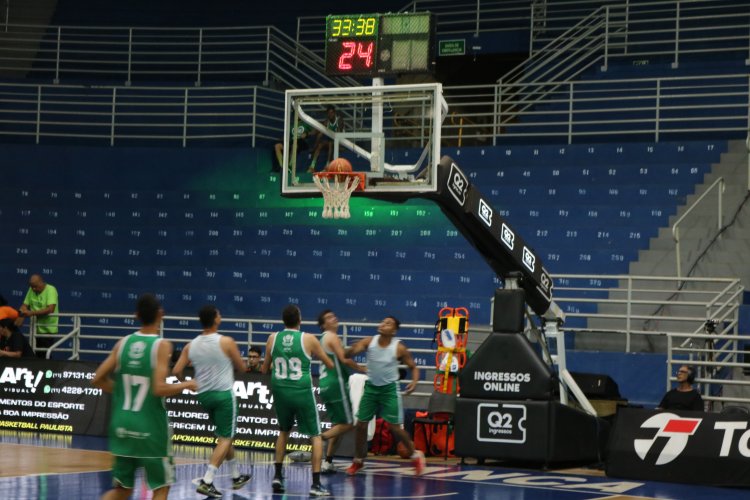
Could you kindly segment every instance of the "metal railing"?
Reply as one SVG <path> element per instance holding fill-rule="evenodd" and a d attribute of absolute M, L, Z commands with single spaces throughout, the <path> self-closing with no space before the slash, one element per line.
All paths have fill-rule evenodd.
<path fill-rule="evenodd" d="M 610 138 L 648 141 L 702 139 L 712 131 L 726 138 L 745 137 L 750 123 L 748 112 L 750 74 L 555 82 L 562 89 L 543 100 L 544 108 L 532 107 L 519 111 L 527 102 L 526 97 L 516 95 L 513 85 L 444 86 L 444 95 L 450 110 L 450 117 L 442 126 L 442 146 L 487 146 L 527 138 L 536 142 L 589 142 L 593 139 Z M 34 138 L 38 144 L 45 138 L 76 137 L 117 144 L 121 141 L 175 141 L 184 146 L 207 140 L 247 140 L 247 144 L 255 145 L 257 140 L 279 140 L 283 133 L 283 92 L 261 86 L 193 87 L 153 86 L 105 86 L 0 83 L 0 135 Z M 429 123 L 428 115 L 409 115 L 409 135 L 387 115 L 383 131 L 393 143 L 391 147 L 403 147 L 428 140 L 428 132 L 418 124 Z M 543 81 L 533 86 L 544 87 Z"/>
<path fill-rule="evenodd" d="M 273 26 L 206 28 L 51 26 L 9 24 L 0 34 L 0 75 L 47 80 L 57 83 L 74 83 L 93 80 L 119 81 L 126 85 L 155 82 L 188 82 L 192 85 L 238 83 L 243 84 L 250 82 L 272 87 L 311 88 L 325 86 L 352 85 L 354 81 L 347 78 L 327 77 L 321 57 Z"/>
<path fill-rule="evenodd" d="M 708 319 L 720 325 L 719 333 L 738 340 L 738 310 L 744 290 L 738 279 L 684 278 L 695 289 L 678 291 L 676 278 L 620 275 L 554 275 L 556 296 L 555 301 L 566 314 L 566 324 L 561 327 L 565 335 L 580 335 L 602 334 L 625 339 L 623 352 L 631 352 L 631 339 L 635 337 L 654 336 L 667 340 L 666 351 L 670 360 L 691 348 L 690 343 L 701 339 Z M 60 313 L 60 335 L 48 354 L 58 352 L 72 359 L 102 359 L 118 339 L 137 328 L 133 315 L 105 314 Z M 434 364 L 433 324 L 415 324 L 402 324 L 399 338 L 406 342 L 424 373 L 418 396 L 428 396 L 436 370 Z M 252 345 L 264 346 L 269 334 L 284 328 L 280 320 L 259 318 L 223 318 L 220 333 L 233 336 L 243 350 Z M 178 349 L 201 331 L 196 317 L 166 316 L 160 330 L 162 337 L 172 340 Z M 364 336 L 374 334 L 378 323 L 340 321 L 340 333 L 345 344 L 349 345 Z M 490 327 L 473 322 L 470 329 L 469 347 L 473 352 L 490 332 Z M 305 321 L 302 329 L 315 332 L 319 329 L 314 322 Z M 581 308 L 589 303 L 597 306 L 593 312 Z M 674 338 L 684 339 L 681 346 L 674 345 Z M 585 326 L 574 326 L 579 319 L 585 320 Z M 530 335 L 533 325 L 527 324 Z M 32 320 L 31 332 L 36 331 Z M 32 345 L 36 344 L 32 332 Z M 715 360 L 724 359 L 717 354 Z"/>
<path fill-rule="evenodd" d="M 717 411 L 726 404 L 738 404 L 750 408 L 750 380 L 740 373 L 750 369 L 750 364 L 746 359 L 746 352 L 744 346 L 750 339 L 750 335 L 740 335 L 736 333 L 735 325 L 729 324 L 724 328 L 711 333 L 680 334 L 671 332 L 668 336 L 669 352 L 667 360 L 666 389 L 670 390 L 672 382 L 676 381 L 675 368 L 683 364 L 690 364 L 696 371 L 696 382 L 709 411 Z"/>
<path fill-rule="evenodd" d="M 700 333 L 708 319 L 730 322 L 736 330 L 740 305 L 744 289 L 739 279 L 721 278 L 678 278 L 671 276 L 601 275 L 582 275 L 562 274 L 553 276 L 555 283 L 555 301 L 566 316 L 565 331 L 577 335 L 600 333 L 610 337 L 623 337 L 624 342 L 618 342 L 624 352 L 644 350 L 640 348 L 632 349 L 638 339 L 665 338 L 668 334 Z M 589 310 L 586 306 L 593 306 L 594 311 Z M 577 320 L 585 320 L 583 325 Z"/>
<path fill-rule="evenodd" d="M 60 353 L 68 359 L 77 360 L 83 359 L 102 360 L 118 340 L 139 328 L 132 315 L 112 314 L 59 313 L 59 331 L 66 332 L 55 335 L 44 334 L 46 338 L 52 337 L 56 339 L 53 345 L 46 351 L 45 356 L 49 359 L 56 353 Z M 404 324 L 400 325 L 402 332 L 422 332 L 422 335 L 399 334 L 399 339 L 408 344 L 415 360 L 425 373 L 418 385 L 420 389 L 413 396 L 430 396 L 435 373 L 433 339 L 434 324 Z M 268 334 L 285 329 L 280 319 L 246 318 L 223 318 L 219 332 L 233 337 L 242 351 L 246 353 L 249 346 L 265 347 Z M 176 349 L 180 349 L 202 331 L 197 317 L 171 316 L 164 317 L 159 330 L 160 336 L 173 342 Z M 345 345 L 350 345 L 365 336 L 375 334 L 379 323 L 365 322 L 341 322 L 340 334 Z M 472 327 L 472 334 L 480 336 L 473 341 L 477 345 L 489 332 L 487 327 Z M 45 351 L 36 347 L 36 326 L 33 320 L 29 326 L 32 346 L 37 350 Z M 317 332 L 319 328 L 316 322 L 306 321 L 301 325 L 304 331 Z M 94 343 L 95 347 L 85 346 Z"/>
<path fill-rule="evenodd" d="M 124 86 L 49 85 L 29 85 L 0 84 L 0 135 L 32 138 L 38 144 L 45 138 L 86 138 L 115 145 L 124 141 L 172 141 L 183 146 L 214 139 L 243 141 L 250 146 L 255 146 L 258 140 L 280 140 L 283 128 L 283 92 L 259 86 L 214 87 Z"/>
<path fill-rule="evenodd" d="M 592 0 L 572 1 L 565 0 L 556 2 L 545 2 L 545 8 L 534 9 L 535 17 L 532 27 L 533 46 L 530 53 L 549 50 L 552 41 L 562 36 L 583 18 L 595 12 L 603 13 L 607 8 L 620 12 L 613 27 L 622 30 L 621 35 L 614 40 L 604 39 L 616 48 L 618 53 L 636 58 L 658 56 L 665 57 L 676 66 L 680 61 L 682 55 L 735 50 L 745 51 L 749 48 L 747 42 L 747 28 L 750 17 L 747 7 L 734 0 L 718 0 L 714 1 L 688 0 L 635 1 L 625 0 Z"/>
<path fill-rule="evenodd" d="M 682 277 L 681 254 L 681 244 L 679 226 L 713 190 L 716 189 L 717 193 L 717 233 L 721 231 L 723 222 L 723 194 L 725 190 L 725 182 L 723 177 L 720 177 L 710 185 L 674 223 L 671 229 L 675 244 L 676 260 L 676 275 L 678 278 Z"/>
<path fill-rule="evenodd" d="M 607 71 L 611 58 L 624 57 L 635 62 L 649 64 L 652 58 L 657 61 L 666 58 L 673 68 L 679 67 L 680 58 L 688 54 L 696 56 L 734 52 L 747 54 L 750 49 L 750 11 L 737 6 L 736 2 L 717 2 L 708 8 L 705 2 L 672 1 L 657 2 L 630 2 L 602 5 L 585 17 L 576 17 L 576 24 L 557 29 L 544 27 L 550 34 L 546 37 L 532 36 L 532 44 L 542 44 L 538 50 L 533 50 L 529 58 L 504 75 L 499 81 L 507 88 L 507 93 L 513 103 L 504 107 L 510 112 L 508 121 L 516 120 L 515 113 L 525 111 L 561 89 L 561 81 L 572 79 L 600 62 L 602 71 Z M 540 25 L 532 20 L 532 26 Z"/>

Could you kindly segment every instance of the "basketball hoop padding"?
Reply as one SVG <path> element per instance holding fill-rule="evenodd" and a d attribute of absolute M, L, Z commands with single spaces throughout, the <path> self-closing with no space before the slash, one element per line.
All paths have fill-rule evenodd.
<path fill-rule="evenodd" d="M 318 172 L 313 175 L 313 180 L 317 188 L 321 191 L 324 201 L 324 205 L 322 215 L 323 218 L 346 219 L 350 218 L 349 202 L 352 192 L 356 190 L 364 190 L 366 177 L 364 173 L 360 172 L 351 172 L 347 173 L 337 172 Z"/>

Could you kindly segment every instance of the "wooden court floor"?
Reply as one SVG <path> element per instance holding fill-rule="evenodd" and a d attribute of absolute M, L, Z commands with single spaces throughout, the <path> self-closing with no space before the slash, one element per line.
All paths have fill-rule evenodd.
<path fill-rule="evenodd" d="M 456 459 L 430 458 L 424 476 L 415 477 L 409 462 L 395 457 L 369 459 L 365 471 L 351 478 L 342 471 L 322 478 L 335 499 L 367 499 L 452 498 L 458 500 L 514 499 L 591 500 L 675 499 L 684 500 L 721 498 L 731 500 L 750 499 L 750 490 L 721 488 L 607 478 L 600 470 L 581 468 L 550 471 L 510 468 L 498 463 L 462 464 Z M 111 478 L 109 474 L 110 456 L 106 449 L 106 440 L 99 438 L 2 432 L 0 436 L 0 499 L 53 500 L 95 499 L 110 487 Z M 273 495 L 270 487 L 273 474 L 273 458 L 269 452 L 238 450 L 238 457 L 254 479 L 240 490 L 232 491 L 230 478 L 221 469 L 215 483 L 227 499 L 305 498 L 311 480 L 309 463 L 285 463 L 286 495 Z M 195 482 L 202 476 L 210 447 L 176 447 L 177 479 L 170 492 L 170 499 L 195 499 L 206 498 L 195 492 Z M 136 499 L 148 499 L 152 496 L 139 481 L 132 496 Z M 349 460 L 340 459 L 335 464 L 341 469 L 348 467 Z"/>

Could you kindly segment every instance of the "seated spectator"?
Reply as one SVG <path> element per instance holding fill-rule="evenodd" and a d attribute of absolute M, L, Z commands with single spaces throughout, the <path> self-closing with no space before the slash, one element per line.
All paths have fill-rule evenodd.
<path fill-rule="evenodd" d="M 310 146 L 308 142 L 308 138 L 311 134 L 316 133 L 306 122 L 300 122 L 297 127 L 290 130 L 290 140 L 289 153 L 290 155 L 301 152 L 309 150 Z M 273 165 L 273 170 L 277 172 L 281 172 L 281 168 L 283 161 L 283 142 L 279 142 L 274 145 L 274 150 L 277 163 Z M 289 164 L 286 168 L 290 168 Z"/>
<path fill-rule="evenodd" d="M 33 358 L 35 354 L 28 341 L 18 329 L 12 319 L 5 318 L 0 321 L 0 357 L 18 358 L 25 357 Z"/>
<path fill-rule="evenodd" d="M 692 385 L 695 380 L 695 372 L 693 368 L 687 365 L 681 365 L 677 372 L 677 387 L 667 392 L 656 409 L 675 410 L 705 411 L 704 403 L 700 394 Z"/>
<path fill-rule="evenodd" d="M 261 373 L 262 359 L 261 360 L 262 353 L 260 348 L 256 346 L 251 346 L 248 351 L 246 373 Z"/>
<path fill-rule="evenodd" d="M 19 312 L 15 309 L 9 306 L 7 301 L 4 296 L 0 295 L 0 320 L 8 318 L 14 321 L 19 317 Z"/>

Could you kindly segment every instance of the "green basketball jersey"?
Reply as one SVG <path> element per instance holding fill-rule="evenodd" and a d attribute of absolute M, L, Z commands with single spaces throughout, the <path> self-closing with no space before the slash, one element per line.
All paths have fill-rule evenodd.
<path fill-rule="evenodd" d="M 115 455 L 131 457 L 165 457 L 171 455 L 171 436 L 164 399 L 152 394 L 153 370 L 157 362 L 158 345 L 161 340 L 159 336 L 137 332 L 126 337 L 120 347 L 114 381 L 114 389 L 111 400 L 112 408 L 109 430 L 110 451 Z"/>
<path fill-rule="evenodd" d="M 272 358 L 273 362 L 272 373 L 272 387 L 295 389 L 305 388 L 309 390 L 312 386 L 312 379 L 310 374 L 311 356 L 305 351 L 302 340 L 305 333 L 297 330 L 286 330 L 276 333 L 272 349 Z"/>
<path fill-rule="evenodd" d="M 328 369 L 323 363 L 320 368 L 319 384 L 321 395 L 325 401 L 329 395 L 337 400 L 347 393 L 348 381 L 350 373 L 347 367 L 342 365 L 339 359 L 333 352 L 329 352 L 325 347 L 325 336 L 330 335 L 335 335 L 334 333 L 326 332 L 321 339 L 321 343 L 324 347 L 324 351 L 329 358 L 334 364 L 334 368 Z"/>

